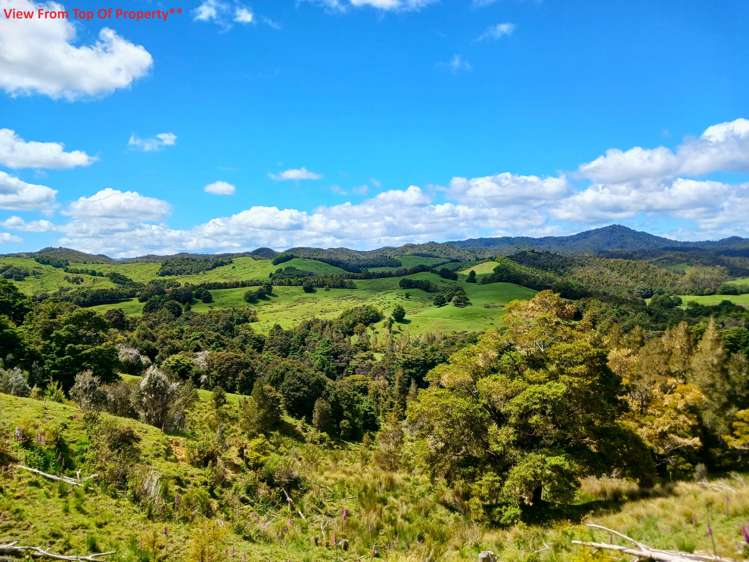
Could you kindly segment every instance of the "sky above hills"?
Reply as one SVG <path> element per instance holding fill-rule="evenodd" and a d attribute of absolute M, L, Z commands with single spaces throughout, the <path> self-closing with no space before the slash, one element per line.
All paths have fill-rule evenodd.
<path fill-rule="evenodd" d="M 147 11 L 183 7 L 165 20 L 9 20 L 4 10 L 72 9 L 80 4 L 42 4 L 29 0 L 0 0 L 0 175 L 0 253 L 58 245 L 115 256 L 184 251 L 236 251 L 268 246 L 278 249 L 300 245 L 362 248 L 483 236 L 566 234 L 614 222 L 682 240 L 749 235 L 749 36 L 749 3 L 696 1 L 458 0 L 210 0 L 178 4 L 137 0 L 85 5 Z"/>

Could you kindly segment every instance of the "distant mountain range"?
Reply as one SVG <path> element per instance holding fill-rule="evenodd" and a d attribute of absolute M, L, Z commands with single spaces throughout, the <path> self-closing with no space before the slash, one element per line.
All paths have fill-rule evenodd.
<path fill-rule="evenodd" d="M 292 248 L 283 253 L 312 258 L 335 258 L 352 260 L 370 258 L 378 256 L 394 256 L 411 254 L 430 255 L 464 259 L 480 258 L 495 255 L 507 255 L 524 250 L 546 251 L 567 254 L 588 254 L 627 257 L 655 257 L 665 252 L 697 254 L 717 254 L 731 256 L 749 257 L 749 238 L 731 237 L 716 241 L 678 241 L 636 230 L 620 225 L 611 225 L 567 236 L 478 238 L 440 243 L 407 244 L 399 247 L 384 247 L 376 250 L 362 251 L 343 248 L 331 248 L 327 249 L 303 247 Z M 36 252 L 9 254 L 16 256 L 34 257 L 40 255 L 65 259 L 74 263 L 96 263 L 118 261 L 104 255 L 94 255 L 67 248 L 45 248 Z M 216 254 L 229 257 L 250 256 L 261 258 L 272 258 L 280 253 L 268 248 L 260 248 L 247 252 Z M 157 262 L 173 256 L 148 255 L 120 261 L 144 261 Z M 191 256 L 199 254 L 182 253 L 177 256 Z"/>
<path fill-rule="evenodd" d="M 694 242 L 678 241 L 636 230 L 620 225 L 611 225 L 606 227 L 590 230 L 567 236 L 553 236 L 537 238 L 522 237 L 479 238 L 446 243 L 457 247 L 475 249 L 508 250 L 512 252 L 524 249 L 540 250 L 564 253 L 587 253 L 596 254 L 606 252 L 638 252 L 656 250 L 682 250 L 692 248 L 710 250 L 732 250 L 749 249 L 749 239 L 732 237 L 716 241 L 698 241 Z"/>

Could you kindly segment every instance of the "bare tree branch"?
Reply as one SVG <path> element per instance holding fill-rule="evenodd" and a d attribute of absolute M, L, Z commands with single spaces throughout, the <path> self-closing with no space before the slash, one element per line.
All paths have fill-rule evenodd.
<path fill-rule="evenodd" d="M 99 476 L 96 474 L 83 478 L 80 477 L 80 473 L 78 473 L 78 478 L 73 478 L 65 476 L 60 476 L 47 473 L 34 468 L 19 464 L 16 465 L 16 467 L 20 469 L 28 471 L 48 479 L 61 482 L 75 486 L 82 486 L 85 482 Z"/>
<path fill-rule="evenodd" d="M 576 540 L 570 541 L 574 544 L 604 550 L 614 551 L 629 555 L 634 556 L 636 560 L 652 560 L 664 562 L 735 562 L 733 559 L 725 558 L 714 555 L 706 555 L 676 551 L 663 550 L 650 547 L 631 538 L 619 532 L 597 524 L 587 524 L 586 526 L 590 528 L 607 532 L 624 540 L 634 545 L 634 547 L 625 546 L 611 543 L 592 542 Z"/>
<path fill-rule="evenodd" d="M 101 562 L 102 558 L 114 554 L 114 551 L 84 555 L 64 555 L 51 552 L 36 546 L 24 546 L 18 545 L 17 541 L 0 545 L 0 555 L 5 555 L 20 556 L 29 555 L 35 558 L 47 558 L 57 560 L 91 562 Z"/>

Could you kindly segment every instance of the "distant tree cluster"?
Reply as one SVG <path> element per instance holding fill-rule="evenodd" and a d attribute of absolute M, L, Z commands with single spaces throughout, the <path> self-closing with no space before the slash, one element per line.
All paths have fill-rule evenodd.
<path fill-rule="evenodd" d="M 212 256 L 197 257 L 193 256 L 177 256 L 163 261 L 157 275 L 164 276 L 187 275 L 202 273 L 222 266 L 229 265 L 234 261 L 230 258 L 226 257 Z"/>
<path fill-rule="evenodd" d="M 38 263 L 42 265 L 46 265 L 51 266 L 55 268 L 62 269 L 68 267 L 69 263 L 67 259 L 59 257 L 44 255 L 42 254 L 34 256 L 34 260 Z"/>
<path fill-rule="evenodd" d="M 245 292 L 243 297 L 246 302 L 252 304 L 256 304 L 258 301 L 266 299 L 273 294 L 273 287 L 271 283 L 267 283 L 262 286 L 256 289 L 251 289 Z"/>
<path fill-rule="evenodd" d="M 15 266 L 7 264 L 0 264 L 0 277 L 5 279 L 17 281 L 21 281 L 25 279 L 31 275 L 31 273 L 27 268 L 19 266 Z"/>
<path fill-rule="evenodd" d="M 440 289 L 436 284 L 431 281 L 427 279 L 416 279 L 405 277 L 399 280 L 399 287 L 403 289 L 418 289 L 422 290 L 426 292 L 436 292 Z"/>

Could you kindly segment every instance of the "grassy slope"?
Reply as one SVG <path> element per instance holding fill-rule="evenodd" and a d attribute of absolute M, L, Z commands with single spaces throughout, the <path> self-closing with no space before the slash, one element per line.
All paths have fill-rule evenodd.
<path fill-rule="evenodd" d="M 428 331 L 480 331 L 499 323 L 503 306 L 511 300 L 530 298 L 535 292 L 516 285 L 503 283 L 487 285 L 462 283 L 473 305 L 460 310 L 450 305 L 438 309 L 432 305 L 433 295 L 416 289 L 405 291 L 398 287 L 399 277 L 356 281 L 357 290 L 344 289 L 320 290 L 313 294 L 305 294 L 300 287 L 276 287 L 274 297 L 257 305 L 259 316 L 258 328 L 264 332 L 277 323 L 285 327 L 291 327 L 300 321 L 317 317 L 332 318 L 347 308 L 363 304 L 372 304 L 387 314 L 399 303 L 407 310 L 407 321 L 396 328 L 418 334 Z M 342 273 L 340 268 L 313 259 L 295 258 L 276 267 L 269 260 L 239 257 L 232 264 L 194 275 L 161 277 L 157 275 L 160 265 L 155 263 L 84 264 L 79 267 L 105 272 L 116 271 L 138 282 L 144 282 L 154 279 L 175 279 L 183 283 L 193 283 L 255 279 L 267 279 L 270 273 L 281 267 L 291 267 L 323 274 Z M 41 273 L 30 278 L 17 284 L 27 295 L 54 290 L 60 287 L 75 287 L 65 280 L 66 273 L 50 266 L 42 266 L 27 258 L 7 258 L 0 258 L 0 262 L 23 266 Z M 247 289 L 213 290 L 214 302 L 208 306 L 200 302 L 193 307 L 195 311 L 202 312 L 215 308 L 244 306 L 243 296 Z M 137 315 L 142 313 L 142 304 L 134 299 L 120 303 L 103 305 L 94 308 L 100 312 L 120 307 L 128 314 Z M 415 256 L 405 256 L 401 259 L 406 266 L 438 263 L 444 259 Z M 114 286 L 108 279 L 94 276 L 80 275 L 85 281 L 84 286 L 109 287 Z M 445 281 L 434 273 L 420 273 L 410 277 L 426 279 L 444 286 Z"/>
<path fill-rule="evenodd" d="M 289 329 L 302 321 L 314 318 L 332 318 L 337 316 L 345 309 L 364 304 L 370 304 L 389 314 L 398 303 L 407 310 L 407 320 L 396 328 L 416 334 L 429 332 L 481 331 L 499 324 L 504 306 L 512 300 L 531 298 L 536 291 L 510 283 L 498 283 L 483 285 L 460 281 L 473 305 L 460 309 L 451 305 L 439 308 L 432 306 L 434 294 L 415 289 L 405 290 L 398 287 L 401 277 L 355 281 L 357 289 L 320 289 L 310 294 L 304 293 L 301 287 L 274 287 L 274 296 L 255 305 L 258 313 L 258 322 L 255 326 L 260 332 L 267 332 L 275 323 Z M 197 312 L 205 312 L 209 310 L 242 306 L 247 305 L 243 299 L 246 288 L 211 290 L 215 302 L 210 304 L 196 303 L 192 309 Z M 127 314 L 141 314 L 143 304 L 134 299 L 120 304 L 103 305 L 93 308 L 101 312 L 114 308 L 122 308 Z M 408 277 L 430 280 L 441 285 L 447 284 L 438 275 L 430 273 L 420 273 Z"/>
<path fill-rule="evenodd" d="M 0 264 L 22 267 L 33 273 L 22 281 L 14 281 L 24 294 L 31 295 L 46 292 L 54 291 L 62 287 L 72 288 L 89 287 L 113 287 L 114 285 L 109 279 L 87 275 L 74 275 L 83 279 L 83 284 L 77 285 L 66 281 L 65 277 L 72 276 L 60 269 L 47 265 L 42 265 L 30 258 L 8 257 L 0 257 Z M 95 269 L 97 266 L 86 264 L 75 264 L 76 268 Z"/>
<path fill-rule="evenodd" d="M 360 445 L 331 449 L 288 439 L 279 445 L 308 481 L 309 493 L 296 503 L 293 511 L 284 507 L 272 514 L 245 514 L 257 527 L 256 541 L 243 540 L 227 527 L 232 560 L 372 560 L 372 545 L 379 546 L 382 561 L 475 560 L 479 550 L 491 549 L 504 561 L 571 561 L 611 560 L 605 557 L 582 557 L 580 548 L 569 545 L 571 538 L 593 539 L 579 520 L 596 522 L 658 547 L 707 552 L 713 549 L 706 529 L 709 510 L 719 555 L 737 558 L 740 530 L 749 515 L 749 480 L 741 475 L 710 483 L 683 483 L 651 493 L 649 498 L 637 499 L 640 494 L 634 485 L 617 480 L 585 481 L 575 509 L 546 526 L 522 525 L 508 529 L 486 529 L 445 508 L 438 498 L 449 493 L 439 482 L 434 483 L 410 470 L 392 473 L 374 467 L 368 448 Z M 134 545 L 156 544 L 162 560 L 185 560 L 190 540 L 203 532 L 201 521 L 152 521 L 124 495 L 108 495 L 92 484 L 85 491 L 54 483 L 22 471 L 8 469 L 0 470 L 0 536 L 68 553 L 90 551 L 93 540 L 100 550 L 117 550 L 114 561 L 149 560 L 138 556 Z M 64 438 L 78 454 L 88 447 L 81 412 L 76 406 L 0 395 L 0 426 L 9 431 L 26 420 L 65 423 Z M 143 461 L 184 488 L 203 485 L 207 473 L 186 463 L 179 451 L 188 437 L 169 436 L 152 427 L 130 420 L 113 418 L 133 426 L 142 438 Z M 350 539 L 351 550 L 346 553 L 313 545 L 322 524 L 331 533 Z M 192 416 L 194 425 L 204 424 L 209 408 L 210 392 L 201 392 L 201 400 Z M 303 520 L 295 514 L 296 507 L 306 514 Z M 350 513 L 345 520 L 339 516 L 344 508 Z M 235 404 L 238 397 L 229 395 L 229 404 Z M 599 533 L 597 538 L 605 541 L 608 537 Z"/>
<path fill-rule="evenodd" d="M 431 266 L 445 262 L 447 258 L 418 256 L 414 255 L 404 255 L 396 257 L 402 264 L 398 267 L 406 268 L 410 268 L 419 265 L 426 265 Z M 372 271 L 388 271 L 399 268 L 397 267 L 374 267 L 369 269 Z"/>
<path fill-rule="evenodd" d="M 498 264 L 498 262 L 490 260 L 491 261 L 486 261 L 464 269 L 459 272 L 464 275 L 468 275 L 471 270 L 474 270 L 477 275 L 483 275 L 492 273 L 494 269 Z"/>
<path fill-rule="evenodd" d="M 400 328 L 416 334 L 425 332 L 482 331 L 499 322 L 504 305 L 512 300 L 531 298 L 534 291 L 512 284 L 502 283 L 486 285 L 462 283 L 473 305 L 462 309 L 451 306 L 438 308 L 431 305 L 434 295 L 417 289 L 403 290 L 398 285 L 400 278 L 387 278 L 356 281 L 357 289 L 341 289 L 319 290 L 312 294 L 305 294 L 300 287 L 274 287 L 275 296 L 257 305 L 259 321 L 257 326 L 260 331 L 266 331 L 276 323 L 288 329 L 303 320 L 315 318 L 333 318 L 347 308 L 363 304 L 371 304 L 387 314 L 399 303 L 407 310 L 407 320 Z M 196 311 L 244 305 L 243 296 L 245 288 L 213 291 L 214 301 L 211 305 L 197 304 L 192 308 Z M 439 276 L 429 273 L 421 273 L 409 277 L 429 279 L 436 283 L 445 284 Z"/>
<path fill-rule="evenodd" d="M 681 295 L 682 300 L 685 302 L 693 301 L 703 305 L 714 305 L 718 304 L 722 301 L 727 300 L 742 306 L 749 308 L 749 294 L 745 294 L 741 295 L 706 295 L 702 296 L 694 295 Z"/>
<path fill-rule="evenodd" d="M 231 264 L 193 275 L 173 276 L 158 276 L 160 264 L 139 262 L 104 264 L 73 264 L 72 267 L 107 272 L 114 271 L 123 274 L 137 282 L 143 283 L 153 279 L 174 279 L 184 283 L 196 284 L 203 282 L 249 280 L 247 279 L 267 279 L 272 272 L 279 268 L 292 266 L 302 270 L 325 274 L 342 273 L 343 269 L 311 259 L 297 258 L 277 266 L 269 260 L 239 257 Z M 61 287 L 76 287 L 85 286 L 108 287 L 114 286 L 109 279 L 86 275 L 77 275 L 84 279 L 84 285 L 74 285 L 64 280 L 68 274 L 61 269 L 39 264 L 29 258 L 0 257 L 0 264 L 20 266 L 38 273 L 18 283 L 20 289 L 29 295 L 44 292 L 53 291 Z"/>

